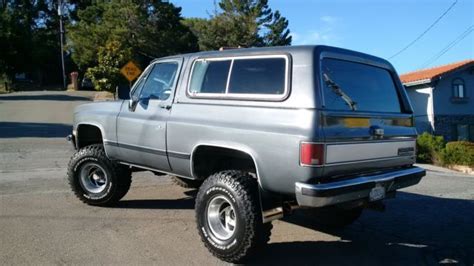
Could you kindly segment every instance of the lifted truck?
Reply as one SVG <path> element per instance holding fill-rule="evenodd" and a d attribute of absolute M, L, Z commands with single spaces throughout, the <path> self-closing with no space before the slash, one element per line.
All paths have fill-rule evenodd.
<path fill-rule="evenodd" d="M 69 137 L 76 150 L 69 163 L 68 178 L 71 188 L 80 200 L 91 205 L 108 206 L 116 203 L 129 191 L 132 171 L 146 169 L 158 174 L 169 174 L 182 186 L 198 188 L 195 211 L 198 232 L 209 251 L 220 259 L 231 262 L 242 262 L 269 240 L 272 227 L 271 221 L 280 218 L 292 207 L 312 208 L 321 221 L 331 226 L 344 226 L 356 220 L 365 206 L 395 195 L 395 190 L 417 184 L 425 174 L 425 170 L 414 167 L 416 131 L 413 122 L 413 113 L 408 98 L 392 65 L 384 59 L 352 51 L 326 46 L 294 46 L 284 47 L 240 49 L 179 55 L 157 59 L 149 65 L 131 89 L 129 99 L 86 104 L 75 109 L 73 132 Z"/>

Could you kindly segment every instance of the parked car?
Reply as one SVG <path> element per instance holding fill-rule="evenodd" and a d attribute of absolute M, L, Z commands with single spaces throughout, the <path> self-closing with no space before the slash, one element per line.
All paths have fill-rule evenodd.
<path fill-rule="evenodd" d="M 84 77 L 81 82 L 81 89 L 84 90 L 94 90 L 94 85 L 91 79 L 86 77 Z"/>
<path fill-rule="evenodd" d="M 240 49 L 179 55 L 157 59 L 148 66 L 131 90 L 130 99 L 86 104 L 75 109 L 73 132 L 69 137 L 77 151 L 69 161 L 68 178 L 72 189 L 79 199 L 87 204 L 105 206 L 116 204 L 129 190 L 132 171 L 145 169 L 158 174 L 171 174 L 176 182 L 184 186 L 198 188 L 195 209 L 198 232 L 209 251 L 223 261 L 240 262 L 246 259 L 270 239 L 271 221 L 282 217 L 296 207 L 314 208 L 315 215 L 324 214 L 319 219 L 331 226 L 345 226 L 358 218 L 364 207 L 380 204 L 383 199 L 394 197 L 396 190 L 417 184 L 425 174 L 424 170 L 414 166 L 416 130 L 413 124 L 413 112 L 402 85 L 392 65 L 384 59 L 352 51 L 326 46 L 294 46 L 284 47 Z"/>

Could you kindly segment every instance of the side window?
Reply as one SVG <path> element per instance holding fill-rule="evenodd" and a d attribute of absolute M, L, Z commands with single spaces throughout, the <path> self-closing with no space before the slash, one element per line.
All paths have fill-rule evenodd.
<path fill-rule="evenodd" d="M 279 95 L 284 94 L 285 88 L 285 76 L 286 60 L 283 58 L 266 58 L 264 59 L 244 59 L 242 60 L 236 59 L 233 64 L 228 91 L 229 93 L 244 94 L 274 94 Z"/>
<path fill-rule="evenodd" d="M 457 78 L 455 79 L 454 79 L 452 83 L 453 91 L 453 97 L 456 98 L 464 98 L 466 97 L 465 92 L 465 87 L 463 79 Z"/>
<path fill-rule="evenodd" d="M 132 87 L 133 91 L 132 94 L 132 98 L 138 98 L 138 96 L 141 90 L 142 89 L 146 79 L 150 71 L 148 68 L 147 68 L 139 80 L 137 80 L 133 88 Z"/>
<path fill-rule="evenodd" d="M 177 74 L 178 66 L 179 66 L 177 62 L 164 62 L 162 63 L 156 63 L 151 70 L 149 74 L 144 81 L 143 87 L 140 92 L 140 99 L 157 99 L 164 100 L 168 99 L 171 93 L 172 87 L 174 86 L 175 78 Z"/>
<path fill-rule="evenodd" d="M 216 58 L 212 59 L 199 59 L 195 61 L 188 89 L 188 93 L 193 97 L 217 97 L 227 99 L 237 98 L 242 99 L 281 100 L 286 94 L 287 85 L 286 83 L 287 79 L 288 61 L 286 57 L 282 55 L 265 55 L 267 56 L 240 57 L 221 59 Z"/>
<path fill-rule="evenodd" d="M 194 66 L 192 77 L 190 85 L 190 91 L 192 94 L 199 93 L 225 93 L 226 89 L 228 74 L 231 63 L 231 60 L 217 61 L 209 61 L 201 60 L 196 62 Z"/>

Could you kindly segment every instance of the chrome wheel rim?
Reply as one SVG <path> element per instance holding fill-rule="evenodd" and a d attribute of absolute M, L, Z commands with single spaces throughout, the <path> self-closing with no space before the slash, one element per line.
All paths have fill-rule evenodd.
<path fill-rule="evenodd" d="M 96 163 L 90 162 L 86 162 L 82 167 L 80 171 L 80 182 L 83 189 L 90 193 L 99 193 L 103 191 L 106 187 L 108 181 L 108 177 L 103 167 Z"/>
<path fill-rule="evenodd" d="M 222 196 L 216 196 L 208 203 L 207 214 L 207 221 L 210 229 L 213 235 L 219 240 L 224 241 L 230 239 L 233 235 L 236 230 L 237 221 L 234 207 L 226 197 Z"/>

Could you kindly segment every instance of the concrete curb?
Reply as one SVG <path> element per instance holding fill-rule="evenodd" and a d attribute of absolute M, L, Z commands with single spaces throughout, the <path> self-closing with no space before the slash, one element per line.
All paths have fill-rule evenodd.
<path fill-rule="evenodd" d="M 115 100 L 114 94 L 110 92 L 106 92 L 102 91 L 103 92 L 99 92 L 95 93 L 93 101 L 111 101 Z"/>

